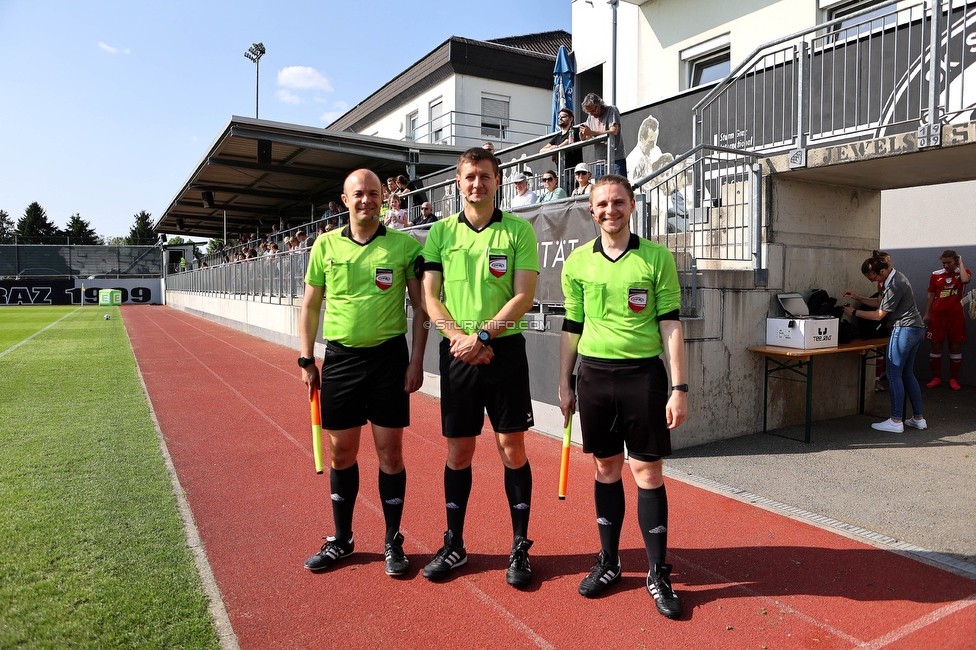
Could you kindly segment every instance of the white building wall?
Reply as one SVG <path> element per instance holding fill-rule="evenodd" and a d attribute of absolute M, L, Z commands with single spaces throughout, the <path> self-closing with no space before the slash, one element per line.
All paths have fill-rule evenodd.
<path fill-rule="evenodd" d="M 467 138 L 482 139 L 478 118 L 473 116 L 480 115 L 482 110 L 481 100 L 485 93 L 497 98 L 508 98 L 511 124 L 508 142 L 518 143 L 549 132 L 552 108 L 552 89 L 543 89 L 465 75 L 456 75 L 456 100 L 457 110 L 466 115 L 459 115 L 457 119 L 463 124 L 477 124 L 475 128 L 458 129 L 458 135 Z M 460 145 L 477 144 L 466 140 L 457 143 Z"/>
<path fill-rule="evenodd" d="M 638 83 L 640 58 L 639 25 L 640 12 L 637 6 L 623 2 L 619 3 L 617 11 L 617 72 L 616 99 L 613 95 L 612 71 L 613 59 L 612 52 L 613 12 L 611 6 L 604 1 L 572 0 L 573 43 L 577 74 L 603 65 L 603 89 L 601 95 L 605 102 L 615 104 L 622 111 L 640 106 Z"/>
<path fill-rule="evenodd" d="M 730 45 L 731 65 L 733 69 L 757 48 L 777 38 L 816 25 L 819 13 L 816 0 L 782 0 L 773 3 L 756 0 L 738 0 L 734 2 L 710 0 L 656 0 L 640 6 L 639 70 L 636 84 L 639 88 L 637 102 L 632 108 L 666 98 L 688 88 L 686 65 L 681 56 L 683 51 L 721 36 L 728 35 Z"/>
<path fill-rule="evenodd" d="M 431 103 L 440 97 L 443 101 L 445 132 L 455 134 L 455 144 L 475 146 L 482 137 L 480 121 L 482 95 L 486 93 L 498 98 L 508 98 L 510 103 L 510 117 L 512 121 L 510 141 L 523 141 L 548 132 L 551 115 L 552 90 L 536 88 L 465 75 L 454 75 L 359 131 L 359 133 L 400 140 L 405 139 L 407 128 L 407 116 L 417 110 L 419 117 L 421 141 L 429 142 L 429 108 Z M 453 132 L 448 124 L 454 120 Z"/>
<path fill-rule="evenodd" d="M 651 0 L 642 3 L 631 0 L 621 0 L 617 13 L 617 107 L 624 112 L 669 97 L 688 89 L 687 66 L 682 59 L 682 52 L 715 38 L 729 36 L 731 64 L 733 69 L 760 46 L 783 36 L 812 27 L 823 21 L 827 9 L 846 0 Z M 612 26 L 612 7 L 604 0 L 572 0 L 572 21 L 573 41 L 578 73 L 604 64 L 604 99 L 609 101 L 611 96 Z"/>
<path fill-rule="evenodd" d="M 931 249 L 957 249 L 976 246 L 976 181 L 954 183 L 886 191 L 882 193 L 882 207 L 881 248 L 886 251 L 891 250 L 922 248 Z M 976 267 L 976 259 L 963 258 L 968 267 Z M 929 261 L 933 270 L 939 267 L 938 259 L 933 258 Z M 922 225 L 935 222 L 936 227 Z"/>
<path fill-rule="evenodd" d="M 430 103 L 439 97 L 443 99 L 443 109 L 445 113 L 455 110 L 456 102 L 455 77 L 452 76 L 373 123 L 357 132 L 364 135 L 372 135 L 399 140 L 404 140 L 407 126 L 406 121 L 408 115 L 415 111 L 419 112 L 420 128 L 424 136 L 428 133 L 429 111 Z"/>

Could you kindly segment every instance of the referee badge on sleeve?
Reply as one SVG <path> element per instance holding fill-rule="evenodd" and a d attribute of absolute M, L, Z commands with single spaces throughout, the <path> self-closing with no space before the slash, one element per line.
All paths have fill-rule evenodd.
<path fill-rule="evenodd" d="M 630 288 L 628 291 L 628 306 L 633 312 L 638 313 L 644 310 L 647 305 L 648 293 L 648 289 Z"/>
<path fill-rule="evenodd" d="M 380 289 L 385 291 L 391 287 L 393 283 L 393 269 L 383 268 L 377 268 L 375 272 L 375 283 Z"/>
<path fill-rule="evenodd" d="M 508 257 L 505 255 L 490 255 L 489 260 L 489 270 L 491 274 L 497 278 L 499 278 L 506 274 L 508 266 Z"/>

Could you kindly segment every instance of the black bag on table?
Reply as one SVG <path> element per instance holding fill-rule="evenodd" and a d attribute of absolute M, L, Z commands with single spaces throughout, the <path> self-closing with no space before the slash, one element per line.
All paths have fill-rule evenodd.
<path fill-rule="evenodd" d="M 886 314 L 884 318 L 878 321 L 857 317 L 858 339 L 871 339 L 886 338 L 890 336 L 890 330 L 888 326 L 888 318 Z M 879 297 L 881 293 L 877 293 L 871 298 Z"/>

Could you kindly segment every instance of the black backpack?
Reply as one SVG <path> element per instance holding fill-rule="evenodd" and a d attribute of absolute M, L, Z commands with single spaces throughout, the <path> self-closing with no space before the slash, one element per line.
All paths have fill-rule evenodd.
<path fill-rule="evenodd" d="M 807 302 L 810 315 L 829 316 L 834 316 L 837 299 L 830 297 L 826 290 L 820 289 L 815 289 L 811 295 Z"/>
<path fill-rule="evenodd" d="M 890 336 L 890 331 L 888 325 L 888 317 L 887 315 L 879 321 L 871 320 L 859 317 L 856 317 L 858 334 L 858 339 L 871 339 L 886 338 Z M 876 293 L 871 298 L 879 297 L 881 293 Z"/>

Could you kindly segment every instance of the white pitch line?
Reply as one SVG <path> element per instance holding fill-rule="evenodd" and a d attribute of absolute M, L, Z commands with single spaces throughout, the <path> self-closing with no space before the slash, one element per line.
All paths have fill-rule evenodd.
<path fill-rule="evenodd" d="M 506 620 L 507 623 L 527 637 L 536 646 L 545 650 L 555 650 L 555 647 L 548 642 L 523 621 L 469 581 L 463 579 L 462 584 L 477 597 L 480 601 Z M 307 455 L 311 457 L 311 453 L 282 427 L 262 411 L 249 402 L 244 396 L 204 363 L 171 334 L 154 321 L 151 321 L 180 347 L 184 349 L 190 357 L 248 405 L 254 411 L 282 434 L 287 439 Z M 360 499 L 375 513 L 383 514 L 381 507 L 360 495 Z M 412 541 L 427 555 L 434 552 L 414 538 Z M 411 537 L 408 531 L 401 529 L 401 533 L 407 537 Z M 243 353 L 248 354 L 245 350 L 239 350 Z M 237 347 L 229 344 L 233 348 Z"/>
<path fill-rule="evenodd" d="M 56 325 L 63 320 L 76 313 L 82 307 L 79 307 L 61 318 L 23 340 L 15 344 L 6 350 L 0 353 L 0 357 L 2 357 L 13 351 L 22 345 L 28 342 L 48 329 Z"/>
<path fill-rule="evenodd" d="M 869 650 L 879 650 L 921 629 L 976 603 L 976 593 L 965 599 L 956 601 L 915 620 L 872 641 L 862 643 L 859 647 Z"/>

